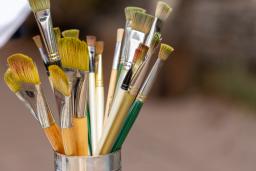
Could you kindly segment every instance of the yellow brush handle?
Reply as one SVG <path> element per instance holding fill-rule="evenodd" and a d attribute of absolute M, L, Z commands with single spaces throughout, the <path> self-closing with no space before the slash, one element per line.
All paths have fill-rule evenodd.
<path fill-rule="evenodd" d="M 75 141 L 74 132 L 73 128 L 62 128 L 61 131 L 62 131 L 62 135 L 63 143 L 65 154 L 66 155 L 72 156 L 77 155 L 77 150 Z"/>
<path fill-rule="evenodd" d="M 73 118 L 73 128 L 75 133 L 75 137 L 77 148 L 77 154 L 80 156 L 87 156 L 88 154 L 88 132 L 87 121 L 87 117 L 82 117 L 84 118 Z"/>
<path fill-rule="evenodd" d="M 127 92 L 126 93 L 122 102 L 122 104 L 118 111 L 118 114 L 117 114 L 113 123 L 111 126 L 111 130 L 110 128 L 104 144 L 102 148 L 100 150 L 99 154 L 104 155 L 110 153 L 113 146 L 120 131 L 127 116 L 128 112 L 129 109 L 133 102 L 136 97 L 131 95 Z"/>
<path fill-rule="evenodd" d="M 117 77 L 118 71 L 113 69 L 111 73 L 110 81 L 109 86 L 107 99 L 105 112 L 104 119 L 104 123 L 105 123 L 108 117 L 109 112 L 114 96 L 114 94 L 116 86 Z"/>
<path fill-rule="evenodd" d="M 56 123 L 53 123 L 50 127 L 46 128 L 44 128 L 44 132 L 48 139 L 54 151 L 58 152 L 59 153 L 64 154 L 64 150 L 62 141 L 61 132 L 60 134 L 60 129 Z"/>
<path fill-rule="evenodd" d="M 96 90 L 95 83 L 95 73 L 89 73 L 89 105 L 90 115 L 91 133 L 91 138 L 92 154 L 94 154 L 96 150 L 97 142 L 98 144 L 97 137 L 98 139 L 97 132 L 98 134 L 97 127 L 97 122 L 96 105 L 96 95 L 95 88 Z"/>

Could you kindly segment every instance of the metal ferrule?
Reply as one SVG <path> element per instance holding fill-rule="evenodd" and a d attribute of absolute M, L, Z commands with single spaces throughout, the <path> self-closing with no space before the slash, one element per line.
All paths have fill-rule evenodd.
<path fill-rule="evenodd" d="M 72 97 L 70 96 L 65 96 L 64 99 L 63 104 L 61 110 L 61 128 L 71 128 L 72 126 Z"/>
<path fill-rule="evenodd" d="M 97 57 L 97 65 L 96 69 L 97 67 L 96 76 L 96 86 L 98 87 L 102 87 L 104 86 L 103 79 L 103 71 L 102 60 L 102 56 L 100 53 Z"/>
<path fill-rule="evenodd" d="M 119 58 L 121 50 L 121 45 L 122 43 L 121 42 L 117 42 L 115 48 L 114 56 L 112 68 L 113 69 L 117 70 L 119 65 Z"/>
<path fill-rule="evenodd" d="M 127 54 L 127 46 L 130 33 L 132 29 L 131 30 L 130 22 L 128 21 L 126 22 L 125 33 L 123 47 L 121 57 L 120 62 L 122 65 L 125 61 Z"/>
<path fill-rule="evenodd" d="M 144 100 L 148 95 L 158 74 L 161 67 L 162 67 L 163 63 L 163 61 L 162 60 L 158 58 L 152 69 L 149 74 L 147 78 L 142 86 L 140 90 L 138 98 L 139 97 L 140 97 Z"/>
<path fill-rule="evenodd" d="M 48 57 L 45 53 L 43 49 L 44 48 L 39 48 L 39 51 L 45 65 L 47 65 L 48 61 L 49 63 Z"/>
<path fill-rule="evenodd" d="M 82 72 L 81 73 L 81 77 L 79 77 L 78 84 L 78 86 L 76 88 L 75 104 L 75 108 L 74 117 L 78 118 L 82 118 L 86 117 L 87 113 L 87 108 L 88 90 L 88 74 L 90 74 L 86 71 Z"/>
<path fill-rule="evenodd" d="M 95 72 L 95 47 L 93 46 L 88 46 L 89 54 L 89 72 Z"/>
<path fill-rule="evenodd" d="M 38 119 L 40 123 L 42 128 L 47 128 L 51 126 L 54 122 L 54 120 L 52 115 L 45 98 L 40 85 L 35 85 L 36 91 L 37 95 L 36 93 L 37 110 Z"/>
<path fill-rule="evenodd" d="M 60 61 L 56 40 L 53 30 L 52 21 L 51 16 L 50 9 L 46 9 L 46 10 L 39 11 L 34 13 L 41 33 L 43 38 L 44 43 L 49 57 L 49 61 L 51 62 Z"/>
<path fill-rule="evenodd" d="M 145 34 L 142 32 L 137 31 L 135 30 L 131 30 L 129 38 L 127 44 L 128 42 L 127 47 L 127 58 L 125 60 L 126 66 L 127 64 L 130 68 L 133 62 L 134 57 L 136 49 L 139 47 L 140 43 L 143 43 L 145 38 Z"/>
<path fill-rule="evenodd" d="M 34 97 L 30 97 L 25 91 L 21 90 L 22 91 L 19 91 L 15 93 L 19 100 L 20 99 L 23 103 L 24 101 L 25 106 L 28 108 L 35 119 L 38 120 L 38 117 L 36 112 L 37 108 L 36 110 L 36 105 L 35 100 L 30 100 Z"/>

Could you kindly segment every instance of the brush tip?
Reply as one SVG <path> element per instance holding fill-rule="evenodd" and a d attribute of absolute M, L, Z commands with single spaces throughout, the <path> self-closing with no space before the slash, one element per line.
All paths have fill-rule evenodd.
<path fill-rule="evenodd" d="M 35 43 L 37 47 L 38 48 L 42 48 L 43 47 L 40 35 L 35 35 L 37 36 L 33 36 L 32 38 Z"/>
<path fill-rule="evenodd" d="M 123 28 L 119 28 L 117 31 L 117 40 L 115 41 L 120 42 L 122 42 L 123 37 L 124 33 L 124 29 Z"/>
<path fill-rule="evenodd" d="M 86 35 L 86 39 L 88 46 L 95 46 L 96 40 L 96 36 L 92 35 L 88 35 L 87 37 Z"/>
<path fill-rule="evenodd" d="M 162 1 L 158 1 L 155 13 L 155 15 L 159 20 L 164 21 L 168 18 L 172 10 L 172 8 L 166 3 Z"/>
<path fill-rule="evenodd" d="M 102 54 L 104 49 L 104 42 L 102 41 L 97 41 L 96 44 L 96 52 L 97 56 L 98 54 Z"/>
<path fill-rule="evenodd" d="M 29 4 L 33 12 L 36 12 L 48 9 L 50 9 L 50 0 L 29 0 Z"/>
<path fill-rule="evenodd" d="M 140 12 L 144 13 L 147 11 L 144 9 L 139 7 L 135 7 L 129 6 L 130 7 L 126 7 L 125 10 L 125 16 L 127 21 L 133 20 L 132 19 L 132 17 L 135 12 Z"/>
<path fill-rule="evenodd" d="M 167 59 L 174 50 L 174 48 L 169 45 L 165 44 L 161 44 L 161 45 L 159 53 L 159 58 L 164 61 L 167 60 Z"/>
<path fill-rule="evenodd" d="M 79 38 L 80 30 L 76 29 L 68 29 L 70 30 L 66 30 L 62 32 L 63 37 L 68 37 Z"/>
<path fill-rule="evenodd" d="M 6 72 L 4 74 L 4 80 L 7 85 L 11 91 L 15 93 L 20 90 L 21 87 L 20 82 L 19 82 L 17 77 L 13 73 L 9 67 Z"/>
<path fill-rule="evenodd" d="M 140 12 L 136 12 L 136 14 L 135 12 L 132 18 L 132 23 L 131 25 L 132 29 L 142 32 L 146 34 L 149 32 L 151 27 L 154 20 L 154 16 L 144 13 Z"/>

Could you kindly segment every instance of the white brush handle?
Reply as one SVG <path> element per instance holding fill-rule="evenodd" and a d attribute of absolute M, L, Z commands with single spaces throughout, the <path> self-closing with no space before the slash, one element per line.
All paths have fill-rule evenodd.
<path fill-rule="evenodd" d="M 98 141 L 98 143 L 102 134 L 104 122 L 104 87 L 100 86 L 102 87 L 96 87 L 96 95 L 97 103 L 96 101 L 97 107 L 97 127 Z"/>
<path fill-rule="evenodd" d="M 97 141 L 98 136 L 97 133 L 97 122 L 96 105 L 96 100 L 95 83 L 95 73 L 89 73 L 89 106 L 90 116 L 91 136 L 92 154 L 93 155 L 95 154 L 96 148 L 98 142 Z"/>

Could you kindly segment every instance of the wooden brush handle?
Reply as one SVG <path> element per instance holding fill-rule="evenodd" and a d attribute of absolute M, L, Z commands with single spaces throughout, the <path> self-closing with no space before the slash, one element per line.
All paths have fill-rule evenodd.
<path fill-rule="evenodd" d="M 87 121 L 87 117 L 83 117 L 85 118 L 73 118 L 73 128 L 75 133 L 75 137 L 77 148 L 77 154 L 80 156 L 87 156 L 89 154 L 88 151 L 89 148 L 88 143 L 88 132 Z"/>
<path fill-rule="evenodd" d="M 73 156 L 77 155 L 77 150 L 75 141 L 74 132 L 73 128 L 63 128 L 61 129 L 62 133 L 63 145 L 64 147 L 65 155 Z"/>
<path fill-rule="evenodd" d="M 62 140 L 60 129 L 56 123 L 53 123 L 50 127 L 46 128 L 44 128 L 44 132 L 50 143 L 54 151 L 58 152 L 59 153 L 64 154 L 64 150 Z"/>
<path fill-rule="evenodd" d="M 112 70 L 110 80 L 109 86 L 107 99 L 105 112 L 104 117 L 104 123 L 105 123 L 108 117 L 109 111 L 114 97 L 114 93 L 115 91 L 117 78 L 118 72 L 117 70 Z"/>

